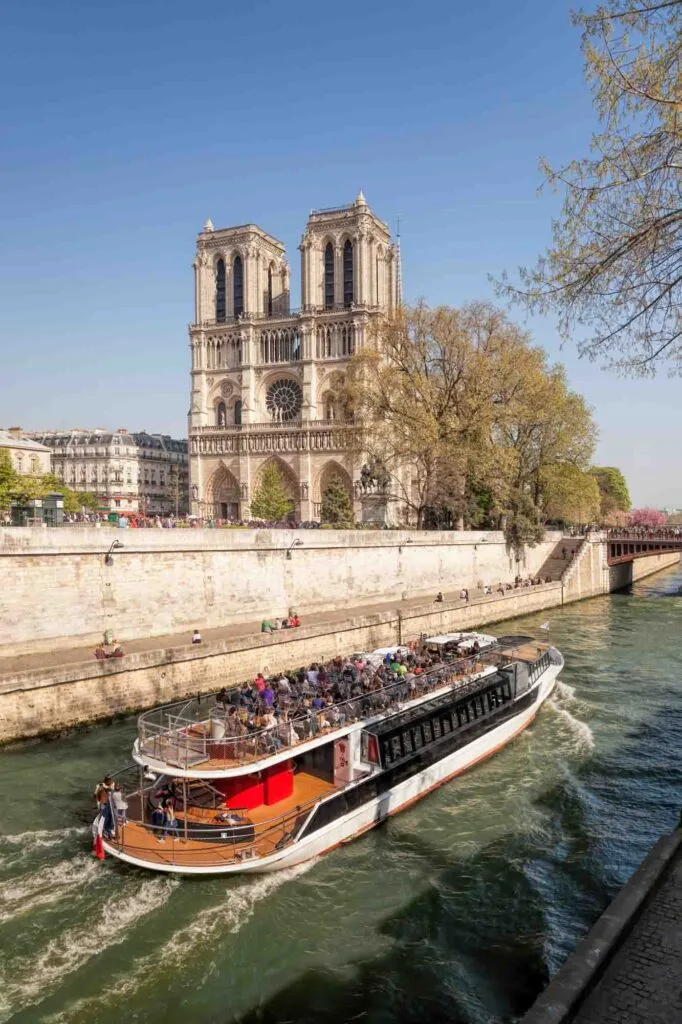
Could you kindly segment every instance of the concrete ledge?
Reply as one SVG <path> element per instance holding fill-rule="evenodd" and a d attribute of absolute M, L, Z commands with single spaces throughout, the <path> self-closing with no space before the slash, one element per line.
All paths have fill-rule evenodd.
<path fill-rule="evenodd" d="M 637 922 L 646 903 L 662 882 L 673 859 L 682 846 L 682 828 L 660 839 L 637 870 L 549 984 L 530 1010 L 522 1019 L 521 1024 L 569 1024 L 588 995 L 599 981 L 615 953 Z"/>

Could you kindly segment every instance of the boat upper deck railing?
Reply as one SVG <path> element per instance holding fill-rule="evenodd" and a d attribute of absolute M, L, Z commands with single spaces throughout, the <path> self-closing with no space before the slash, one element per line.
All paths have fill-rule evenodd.
<path fill-rule="evenodd" d="M 380 688 L 369 689 L 320 708 L 309 707 L 292 717 L 281 716 L 273 725 L 254 727 L 243 720 L 240 708 L 216 702 L 215 695 L 160 707 L 143 714 L 138 719 L 139 752 L 142 757 L 185 770 L 205 765 L 207 769 L 225 770 L 260 761 L 322 736 L 328 736 L 355 722 L 368 720 L 395 710 L 409 702 L 448 685 L 456 688 L 464 694 L 475 685 L 478 675 L 488 667 L 496 667 L 514 660 L 513 650 L 492 650 L 440 665 L 421 674 L 409 674 Z"/>

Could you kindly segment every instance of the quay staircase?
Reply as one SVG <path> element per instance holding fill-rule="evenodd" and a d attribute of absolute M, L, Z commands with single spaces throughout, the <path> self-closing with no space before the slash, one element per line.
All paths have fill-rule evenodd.
<path fill-rule="evenodd" d="M 555 546 L 539 569 L 537 575 L 544 579 L 548 578 L 552 581 L 560 581 L 565 571 L 571 564 L 582 543 L 583 538 L 570 537 L 561 539 Z M 565 549 L 566 557 L 562 556 Z"/>

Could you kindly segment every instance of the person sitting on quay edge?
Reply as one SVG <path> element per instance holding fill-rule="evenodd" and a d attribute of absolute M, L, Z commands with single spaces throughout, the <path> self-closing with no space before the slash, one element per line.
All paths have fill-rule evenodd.
<path fill-rule="evenodd" d="M 268 620 L 263 620 L 261 624 L 261 633 L 273 633 L 273 624 Z"/>
<path fill-rule="evenodd" d="M 202 644 L 202 637 L 200 631 L 196 628 L 195 628 L 191 638 L 191 644 Z"/>
<path fill-rule="evenodd" d="M 439 591 L 436 596 L 434 604 L 435 603 L 443 603 L 444 600 L 442 592 Z"/>
<path fill-rule="evenodd" d="M 460 592 L 460 600 L 467 602 L 469 601 L 469 593 L 467 588 L 463 588 Z"/>

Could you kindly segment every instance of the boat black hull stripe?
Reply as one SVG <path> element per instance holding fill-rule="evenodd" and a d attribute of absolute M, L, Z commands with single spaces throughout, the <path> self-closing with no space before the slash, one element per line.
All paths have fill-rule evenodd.
<path fill-rule="evenodd" d="M 354 787 L 327 800 L 317 807 L 300 835 L 299 840 L 353 811 L 446 757 L 525 711 L 537 701 L 540 687 L 536 686 L 510 705 L 503 706 L 495 713 L 441 739 L 438 743 L 415 752 L 411 758 L 384 770 Z"/>

